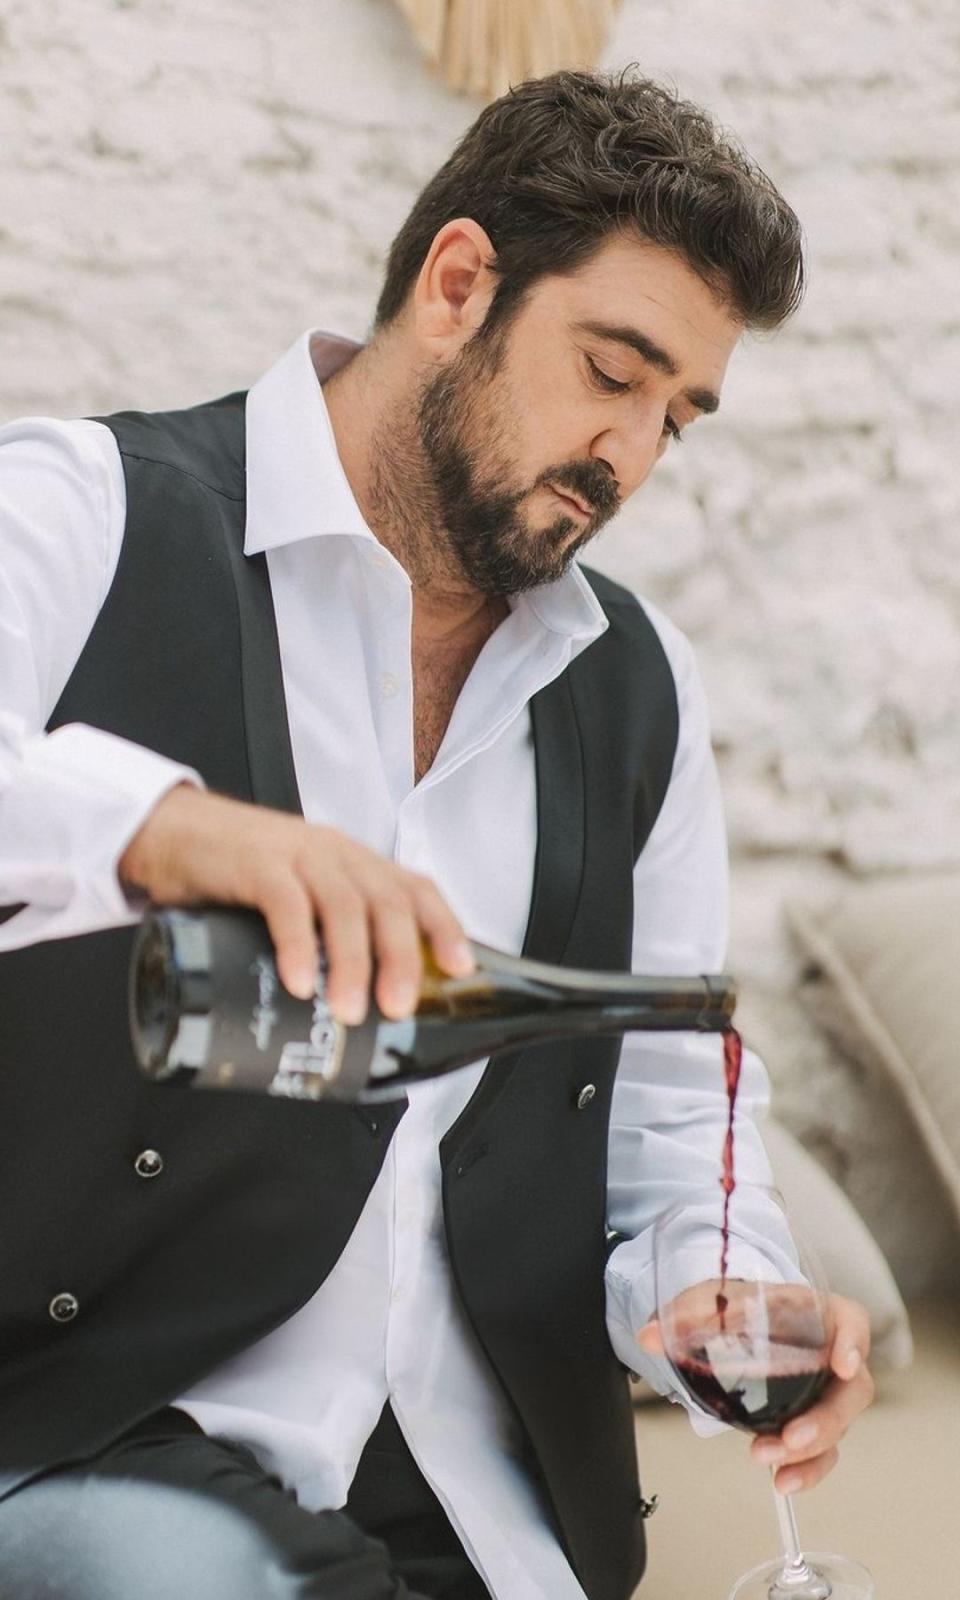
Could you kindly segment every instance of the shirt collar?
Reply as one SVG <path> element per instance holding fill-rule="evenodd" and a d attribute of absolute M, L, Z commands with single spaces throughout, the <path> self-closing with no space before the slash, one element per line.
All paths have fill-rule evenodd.
<path fill-rule="evenodd" d="M 246 406 L 247 502 L 244 552 L 247 556 L 295 542 L 332 533 L 374 539 L 363 518 L 341 464 L 321 385 L 361 347 L 354 341 L 317 330 L 307 331 L 249 390 Z"/>
<path fill-rule="evenodd" d="M 563 576 L 517 597 L 516 605 L 528 605 L 541 623 L 552 632 L 569 636 L 571 640 L 585 644 L 602 634 L 608 626 L 607 617 L 591 586 L 575 561 Z"/>
<path fill-rule="evenodd" d="M 356 341 L 317 329 L 307 330 L 249 390 L 246 405 L 247 501 L 244 551 L 247 556 L 314 537 L 338 533 L 378 543 L 363 518 L 339 458 L 334 434 L 321 385 L 361 347 Z M 544 627 L 584 643 L 605 631 L 608 619 L 587 580 L 575 562 L 561 578 L 511 599 L 512 607 L 529 607 Z"/>

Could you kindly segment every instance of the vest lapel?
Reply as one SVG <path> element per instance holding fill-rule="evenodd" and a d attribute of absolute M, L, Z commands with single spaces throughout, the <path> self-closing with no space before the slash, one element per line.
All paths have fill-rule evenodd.
<path fill-rule="evenodd" d="M 249 558 L 242 551 L 243 523 L 238 529 L 230 528 L 227 540 L 237 598 L 241 638 L 241 668 L 243 709 L 248 763 L 254 802 L 281 810 L 303 814 L 292 754 L 275 616 L 265 554 L 261 553 Z"/>
<path fill-rule="evenodd" d="M 537 842 L 530 913 L 522 953 L 543 961 L 561 963 L 569 941 L 579 898 L 584 862 L 585 826 L 584 759 L 581 740 L 567 673 L 562 673 L 535 696 L 530 703 L 534 739 L 537 795 Z"/>
<path fill-rule="evenodd" d="M 535 756 L 537 803 L 537 839 L 530 912 L 521 953 L 544 962 L 561 962 L 573 928 L 583 872 L 585 831 L 584 754 L 568 678 L 564 671 L 530 701 Z M 524 1058 L 525 1050 L 502 1052 L 492 1058 L 469 1102 L 440 1143 L 441 1162 L 444 1168 L 456 1157 Z"/>

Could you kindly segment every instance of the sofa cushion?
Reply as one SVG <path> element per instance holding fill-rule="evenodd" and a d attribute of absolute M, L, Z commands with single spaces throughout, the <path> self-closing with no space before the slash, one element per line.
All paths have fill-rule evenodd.
<path fill-rule="evenodd" d="M 851 884 L 826 899 L 814 903 L 794 900 L 787 905 L 788 920 L 802 948 L 830 983 L 838 1001 L 845 1049 L 855 1058 L 882 1071 L 898 1089 L 960 1221 L 960 1033 L 955 1000 L 960 982 L 960 873 L 903 877 Z"/>
<path fill-rule="evenodd" d="M 863 1304 L 869 1313 L 871 1332 L 871 1369 L 876 1372 L 909 1366 L 913 1352 L 908 1313 L 885 1257 L 852 1203 L 818 1161 L 783 1127 L 770 1118 L 761 1130 L 777 1184 L 785 1199 L 787 1211 L 821 1263 L 829 1288 Z"/>

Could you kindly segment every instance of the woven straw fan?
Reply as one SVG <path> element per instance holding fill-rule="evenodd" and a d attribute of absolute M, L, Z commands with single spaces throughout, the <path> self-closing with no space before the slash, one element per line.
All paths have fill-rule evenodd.
<path fill-rule="evenodd" d="M 453 89 L 488 98 L 499 96 L 514 84 L 564 68 L 594 68 L 620 0 L 397 0 L 423 51 Z"/>

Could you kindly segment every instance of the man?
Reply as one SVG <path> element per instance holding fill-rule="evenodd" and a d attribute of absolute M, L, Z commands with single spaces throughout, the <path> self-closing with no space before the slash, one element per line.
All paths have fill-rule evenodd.
<path fill-rule="evenodd" d="M 698 418 L 716 409 L 727 361 L 746 327 L 776 327 L 800 300 L 802 270 L 797 220 L 767 179 L 697 111 L 649 82 L 567 73 L 525 85 L 488 107 L 417 202 L 392 248 L 372 339 L 363 349 L 329 334 L 306 335 L 248 393 L 174 414 L 11 424 L 0 438 L 4 740 L 0 878 L 4 1036 L 0 1591 L 77 1600 L 316 1596 L 622 1600 L 643 1574 L 644 1539 L 625 1366 L 671 1389 L 652 1317 L 650 1226 L 658 1208 L 717 1174 L 726 1108 L 717 1041 L 686 1036 L 576 1042 L 477 1064 L 381 1110 L 298 1106 L 239 1096 L 180 1095 L 137 1080 L 126 1039 L 125 970 L 138 907 L 210 900 L 260 908 L 291 992 L 312 992 L 322 934 L 330 1005 L 346 1024 L 362 1018 L 372 993 L 388 1017 L 411 1011 L 426 937 L 447 972 L 469 970 L 464 934 L 573 965 L 696 973 L 723 964 L 726 894 L 723 831 L 702 691 L 687 643 L 666 618 L 573 560 Z M 819 1404 L 772 1445 L 784 1480 L 810 1486 L 832 1466 L 840 1433 L 870 1397 L 864 1313 L 839 1301 L 833 1384 Z M 769 1176 L 752 1117 L 767 1092 L 761 1063 L 747 1058 L 738 1134 L 741 1181 Z"/>

